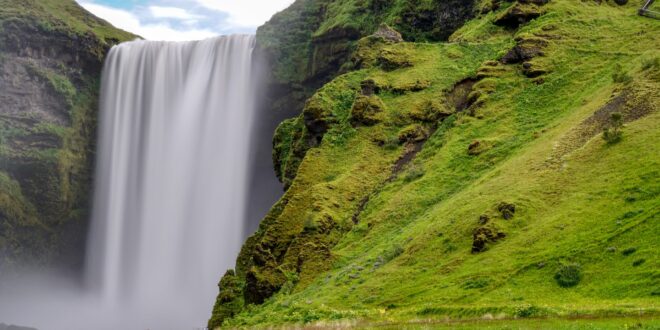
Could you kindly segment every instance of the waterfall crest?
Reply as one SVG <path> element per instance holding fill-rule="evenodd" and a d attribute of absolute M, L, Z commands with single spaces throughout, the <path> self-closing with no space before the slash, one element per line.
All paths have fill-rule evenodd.
<path fill-rule="evenodd" d="M 102 81 L 95 195 L 86 274 L 88 285 L 108 304 L 120 304 L 137 310 L 144 306 L 158 313 L 158 317 L 168 317 L 168 310 L 179 315 L 187 313 L 193 324 L 180 324 L 187 327 L 205 323 L 214 301 L 217 281 L 225 269 L 232 267 L 244 237 L 244 219 L 251 131 L 254 114 L 254 92 L 251 68 L 255 37 L 238 35 L 183 43 L 135 41 L 113 47 L 107 58 Z"/>

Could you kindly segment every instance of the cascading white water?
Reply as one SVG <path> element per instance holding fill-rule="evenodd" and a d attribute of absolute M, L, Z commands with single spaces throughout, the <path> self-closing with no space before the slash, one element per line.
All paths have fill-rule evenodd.
<path fill-rule="evenodd" d="M 254 36 L 230 36 L 183 43 L 139 41 L 128 42 L 113 48 L 107 57 L 102 84 L 94 209 L 88 256 L 87 278 L 90 289 L 96 290 L 106 304 L 116 304 L 141 314 L 145 318 L 168 319 L 168 329 L 187 329 L 205 324 L 217 292 L 216 284 L 224 270 L 232 266 L 243 239 L 244 217 L 254 93 L 251 70 Z"/>

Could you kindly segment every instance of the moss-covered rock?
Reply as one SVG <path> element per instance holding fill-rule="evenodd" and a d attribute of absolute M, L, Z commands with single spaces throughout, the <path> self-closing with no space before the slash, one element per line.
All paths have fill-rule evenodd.
<path fill-rule="evenodd" d="M 413 65 L 409 58 L 405 52 L 397 52 L 386 50 L 382 50 L 377 59 L 377 64 L 385 70 L 388 71 L 409 67 Z"/>
<path fill-rule="evenodd" d="M 490 243 L 491 244 L 497 242 L 505 238 L 506 234 L 499 229 L 494 224 L 486 222 L 481 226 L 474 229 L 472 235 L 473 241 L 471 251 L 473 253 L 478 253 L 483 252 L 487 250 Z"/>
<path fill-rule="evenodd" d="M 377 124 L 383 120 L 385 105 L 379 97 L 375 95 L 368 96 L 364 95 L 358 95 L 356 98 L 351 109 L 350 119 L 353 126 L 371 126 Z"/>
<path fill-rule="evenodd" d="M 247 304 L 261 304 L 279 290 L 286 282 L 286 277 L 279 269 L 265 268 L 257 268 L 255 267 L 247 272 L 245 279 L 246 282 L 244 292 L 244 299 Z M 220 305 L 224 305 L 221 302 Z"/>
<path fill-rule="evenodd" d="M 523 24 L 527 23 L 533 19 L 540 17 L 543 13 L 540 7 L 533 3 L 518 1 L 497 17 L 494 22 L 497 26 L 498 25 L 510 28 L 516 28 Z"/>
<path fill-rule="evenodd" d="M 411 110 L 409 115 L 410 119 L 414 121 L 418 121 L 430 123 L 434 123 L 449 116 L 454 113 L 455 109 L 449 107 L 447 103 L 443 103 L 437 100 L 425 100 L 420 102 Z"/>
<path fill-rule="evenodd" d="M 208 329 L 214 329 L 221 326 L 224 319 L 230 318 L 237 314 L 241 309 L 243 305 L 243 298 L 242 285 L 239 278 L 233 270 L 228 270 L 222 278 L 218 285 L 219 289 L 219 294 L 213 309 L 212 316 L 208 323 Z"/>
<path fill-rule="evenodd" d="M 535 37 L 530 37 L 526 38 L 520 38 L 517 42 L 516 46 L 510 50 L 507 54 L 502 57 L 501 62 L 507 64 L 519 63 L 530 60 L 535 57 L 544 55 L 544 48 L 548 46 L 548 40 L 543 38 Z"/>
<path fill-rule="evenodd" d="M 398 134 L 399 141 L 402 143 L 416 143 L 421 142 L 427 140 L 430 134 L 429 129 L 428 129 L 422 125 L 418 124 L 413 124 L 403 128 Z"/>

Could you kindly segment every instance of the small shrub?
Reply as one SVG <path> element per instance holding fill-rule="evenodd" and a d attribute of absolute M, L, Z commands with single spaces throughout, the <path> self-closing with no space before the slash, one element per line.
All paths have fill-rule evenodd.
<path fill-rule="evenodd" d="M 646 260 L 644 259 L 639 259 L 635 261 L 634 261 L 632 265 L 633 267 L 637 267 L 645 263 Z"/>
<path fill-rule="evenodd" d="M 660 58 L 656 57 L 652 58 L 648 58 L 643 60 L 642 63 L 642 69 L 646 71 L 647 70 L 653 69 L 655 70 L 659 68 L 660 68 Z"/>
<path fill-rule="evenodd" d="M 299 276 L 298 273 L 294 272 L 284 272 L 285 278 L 286 276 L 286 281 L 285 283 L 280 290 L 283 294 L 291 294 L 299 280 Z"/>
<path fill-rule="evenodd" d="M 410 182 L 422 177 L 425 173 L 423 168 L 421 166 L 413 165 L 408 169 L 408 170 L 404 178 L 405 183 L 406 182 Z"/>
<path fill-rule="evenodd" d="M 615 83 L 621 83 L 626 84 L 632 81 L 632 77 L 625 72 L 624 72 L 622 67 L 620 64 L 616 64 L 614 69 L 614 73 L 612 74 L 612 78 Z"/>
<path fill-rule="evenodd" d="M 304 231 L 307 232 L 316 232 L 318 229 L 318 225 L 313 216 L 312 215 L 308 215 L 305 220 L 304 225 Z"/>
<path fill-rule="evenodd" d="M 572 287 L 576 286 L 582 279 L 582 275 L 581 266 L 578 264 L 569 264 L 567 265 L 562 265 L 557 272 L 554 277 L 556 281 L 560 286 L 565 288 Z"/>
<path fill-rule="evenodd" d="M 630 248 L 628 248 L 622 251 L 622 253 L 624 256 L 628 256 L 636 252 L 637 250 L 636 248 L 632 247 Z"/>
<path fill-rule="evenodd" d="M 382 258 L 382 263 L 386 263 L 392 260 L 401 255 L 404 251 L 403 247 L 397 244 L 395 244 L 390 248 L 383 253 Z"/>
<path fill-rule="evenodd" d="M 479 278 L 475 279 L 472 279 L 467 281 L 463 284 L 463 288 L 466 289 L 478 289 L 483 288 L 488 286 L 489 282 L 489 280 L 485 278 Z"/>
<path fill-rule="evenodd" d="M 603 139 L 609 144 L 613 144 L 618 142 L 622 139 L 623 118 L 622 114 L 617 112 L 613 112 L 610 117 L 610 122 L 608 127 L 604 128 Z"/>
<path fill-rule="evenodd" d="M 389 136 L 383 140 L 382 143 L 382 147 L 386 150 L 395 150 L 399 147 L 400 143 L 398 136 Z"/>
<path fill-rule="evenodd" d="M 537 307 L 533 305 L 529 304 L 522 304 L 524 305 L 517 306 L 514 311 L 514 316 L 518 318 L 527 318 L 537 316 L 540 314 L 541 310 Z"/>

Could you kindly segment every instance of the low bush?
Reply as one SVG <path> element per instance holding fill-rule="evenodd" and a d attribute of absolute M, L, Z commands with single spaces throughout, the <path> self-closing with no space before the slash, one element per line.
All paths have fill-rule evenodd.
<path fill-rule="evenodd" d="M 608 126 L 604 128 L 603 138 L 608 144 L 612 144 L 616 143 L 620 141 L 622 137 L 623 119 L 621 113 L 615 112 L 610 115 L 610 122 Z"/>
<path fill-rule="evenodd" d="M 517 306 L 514 311 L 514 316 L 518 318 L 528 318 L 538 316 L 541 312 L 541 310 L 537 307 L 533 305 L 529 304 L 522 304 L 524 305 Z"/>
<path fill-rule="evenodd" d="M 617 64 L 615 67 L 614 72 L 612 75 L 612 78 L 615 83 L 621 83 L 626 84 L 632 81 L 632 77 L 625 72 L 624 71 L 621 65 Z"/>
<path fill-rule="evenodd" d="M 317 223 L 312 215 L 308 215 L 305 220 L 304 225 L 304 231 L 309 233 L 316 232 L 318 229 L 318 223 Z"/>
<path fill-rule="evenodd" d="M 479 278 L 475 279 L 472 279 L 467 281 L 463 284 L 463 288 L 466 289 L 478 289 L 483 288 L 488 286 L 489 282 L 489 280 L 485 278 Z"/>
<path fill-rule="evenodd" d="M 636 248 L 632 247 L 630 248 L 628 248 L 622 251 L 622 253 L 624 256 L 628 256 L 636 252 L 637 250 Z"/>
<path fill-rule="evenodd" d="M 404 251 L 403 247 L 397 244 L 395 244 L 384 252 L 382 256 L 382 260 L 384 264 L 392 260 L 401 255 Z"/>
<path fill-rule="evenodd" d="M 642 63 L 642 69 L 646 71 L 646 70 L 655 69 L 653 70 L 660 68 L 660 58 L 656 57 L 652 58 L 648 58 L 643 60 Z"/>
<path fill-rule="evenodd" d="M 408 170 L 404 178 L 405 183 L 406 182 L 410 182 L 422 177 L 425 173 L 424 169 L 420 166 L 414 165 L 412 165 Z"/>
<path fill-rule="evenodd" d="M 572 287 L 576 286 L 581 281 L 582 277 L 581 265 L 573 263 L 575 264 L 562 265 L 556 273 L 554 277 L 556 281 L 560 286 L 565 288 Z"/>

